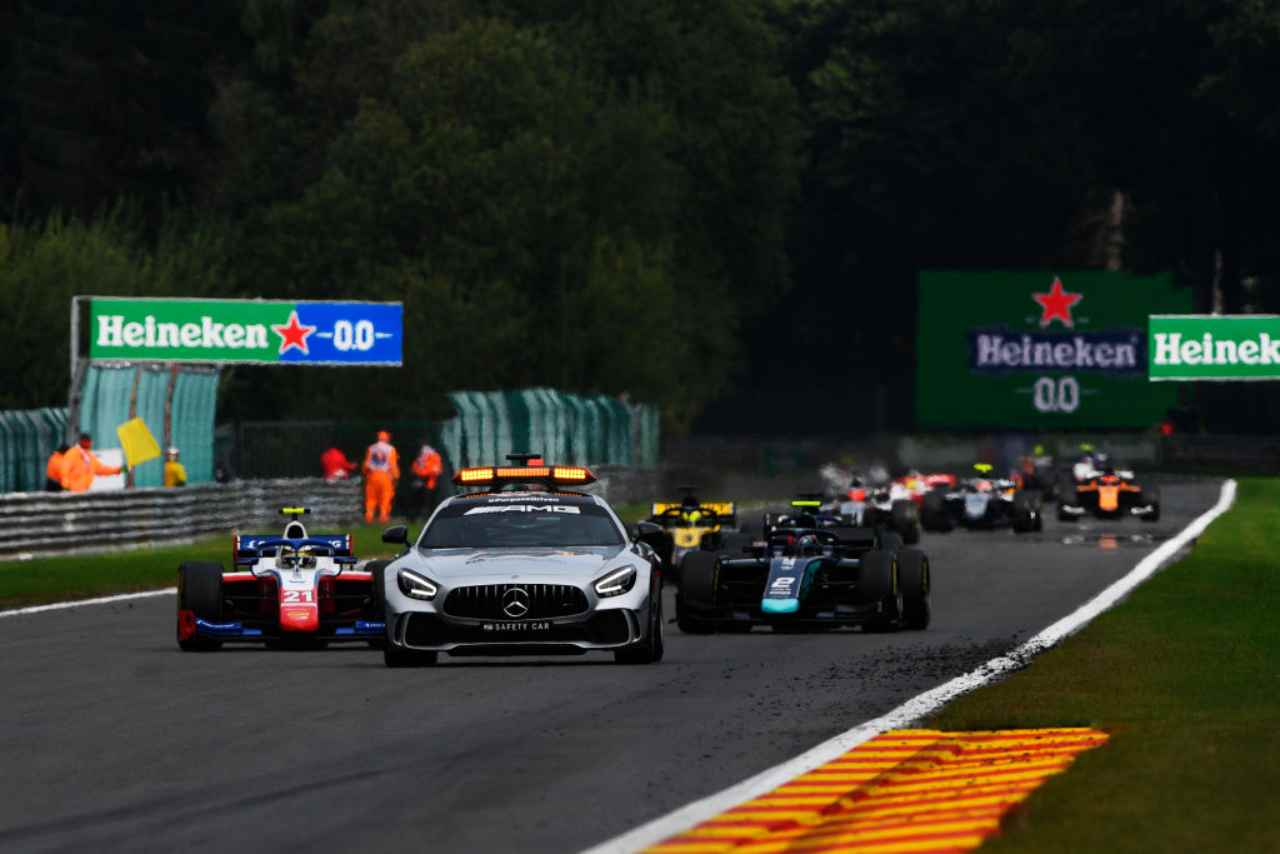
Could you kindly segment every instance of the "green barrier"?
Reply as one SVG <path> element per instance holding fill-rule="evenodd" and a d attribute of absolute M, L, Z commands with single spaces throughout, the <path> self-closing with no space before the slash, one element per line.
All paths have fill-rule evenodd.
<path fill-rule="evenodd" d="M 570 464 L 654 466 L 658 460 L 660 414 L 653 407 L 602 396 L 581 396 L 545 388 L 536 388 L 498 392 L 459 391 L 448 394 L 458 414 L 440 426 L 442 449 L 453 465 L 481 465 L 503 460 L 512 452 L 538 452 L 549 460 Z"/>
<path fill-rule="evenodd" d="M 67 413 L 66 409 L 46 408 L 34 410 L 0 412 L 0 492 L 38 492 L 45 488 L 47 462 L 50 455 L 62 442 L 66 431 Z"/>

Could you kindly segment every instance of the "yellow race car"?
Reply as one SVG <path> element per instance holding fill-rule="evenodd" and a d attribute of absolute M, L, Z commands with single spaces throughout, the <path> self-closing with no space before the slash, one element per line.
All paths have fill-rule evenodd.
<path fill-rule="evenodd" d="M 693 488 L 686 487 L 681 489 L 684 494 L 679 502 L 656 502 L 652 504 L 649 522 L 659 526 L 670 536 L 672 542 L 671 565 L 677 568 L 685 554 L 702 548 L 717 549 L 722 545 L 722 531 L 736 529 L 737 523 L 735 505 L 731 502 L 703 502 L 697 498 Z"/>

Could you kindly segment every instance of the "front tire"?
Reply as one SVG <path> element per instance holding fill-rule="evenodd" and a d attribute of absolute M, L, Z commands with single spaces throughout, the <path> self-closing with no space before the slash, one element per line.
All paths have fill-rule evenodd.
<path fill-rule="evenodd" d="M 714 631 L 713 624 L 695 615 L 695 610 L 715 608 L 716 576 L 718 557 L 715 553 L 695 551 L 687 554 L 681 563 L 681 585 L 676 597 L 676 608 L 677 624 L 681 631 L 687 634 L 707 634 Z"/>
<path fill-rule="evenodd" d="M 368 611 L 370 622 L 386 622 L 385 579 L 385 570 L 390 561 L 372 561 L 366 565 L 366 570 L 372 574 L 371 591 L 371 599 Z M 375 649 L 386 649 L 388 642 L 385 637 L 369 640 L 368 645 Z"/>
<path fill-rule="evenodd" d="M 1153 508 L 1152 512 L 1142 516 L 1142 520 L 1148 522 L 1158 522 L 1160 518 L 1160 493 L 1158 487 L 1151 487 L 1144 490 L 1141 494 L 1141 500 L 1144 505 L 1149 505 Z"/>
<path fill-rule="evenodd" d="M 1040 514 L 1040 510 L 1037 502 L 1029 493 L 1020 491 L 1014 495 L 1012 513 L 1012 528 L 1016 534 L 1033 532 L 1039 529 L 1038 523 Z"/>
<path fill-rule="evenodd" d="M 193 634 L 194 625 L 184 626 L 184 612 L 190 615 L 187 619 L 196 619 L 219 623 L 222 617 L 223 602 L 222 591 L 222 567 L 218 564 L 207 562 L 183 562 L 178 569 L 178 645 L 183 651 L 192 652 L 214 651 L 221 647 L 221 641 L 198 637 Z"/>
<path fill-rule="evenodd" d="M 663 622 L 661 593 L 650 604 L 650 625 L 645 640 L 635 646 L 617 650 L 614 653 L 616 663 L 627 665 L 636 665 L 655 664 L 661 661 L 664 655 Z"/>
<path fill-rule="evenodd" d="M 879 613 L 865 624 L 865 630 L 871 632 L 895 632 L 902 622 L 904 606 L 897 556 L 894 552 L 876 550 L 863 554 L 861 576 L 868 599 L 879 604 Z"/>
<path fill-rule="evenodd" d="M 899 553 L 899 581 L 902 588 L 903 605 L 902 622 L 904 628 L 919 631 L 927 629 L 931 620 L 931 574 L 929 562 L 924 553 L 914 549 L 907 549 Z"/>
<path fill-rule="evenodd" d="M 904 543 L 910 545 L 918 543 L 921 535 L 921 524 L 918 511 L 914 503 L 907 499 L 900 499 L 892 502 L 891 509 L 891 520 L 893 529 L 901 536 Z"/>
<path fill-rule="evenodd" d="M 954 523 L 947 510 L 945 497 L 940 491 L 932 491 L 924 495 L 920 515 L 920 519 L 924 530 L 943 533 L 950 532 L 954 527 Z"/>

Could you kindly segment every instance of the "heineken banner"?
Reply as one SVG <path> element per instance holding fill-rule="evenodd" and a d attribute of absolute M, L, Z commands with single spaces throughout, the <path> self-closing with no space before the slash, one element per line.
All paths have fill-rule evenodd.
<path fill-rule="evenodd" d="M 1151 315 L 1149 322 L 1151 360 L 1149 374 L 1151 380 L 1280 380 L 1280 317 L 1268 315 L 1217 316 L 1207 315 Z"/>
<path fill-rule="evenodd" d="M 402 361 L 402 304 L 396 303 L 235 300 L 94 298 L 90 302 L 89 357 L 94 360 L 321 365 L 365 365 L 398 366 Z"/>
<path fill-rule="evenodd" d="M 1159 422 L 1176 402 L 1176 389 L 1148 383 L 1147 317 L 1153 312 L 1190 311 L 1192 294 L 1165 277 L 1138 277 L 1112 272 L 1090 271 L 1060 275 L 1049 272 L 924 272 L 919 279 L 916 405 L 917 425 L 926 429 L 1016 429 L 1021 430 L 1143 428 Z"/>

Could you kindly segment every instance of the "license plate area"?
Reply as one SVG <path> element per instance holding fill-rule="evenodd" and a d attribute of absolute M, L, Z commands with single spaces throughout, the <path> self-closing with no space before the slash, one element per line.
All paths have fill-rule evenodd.
<path fill-rule="evenodd" d="M 482 632 L 503 636 L 513 636 L 545 633 L 551 630 L 552 625 L 551 621 L 495 621 L 482 623 L 480 627 Z"/>

